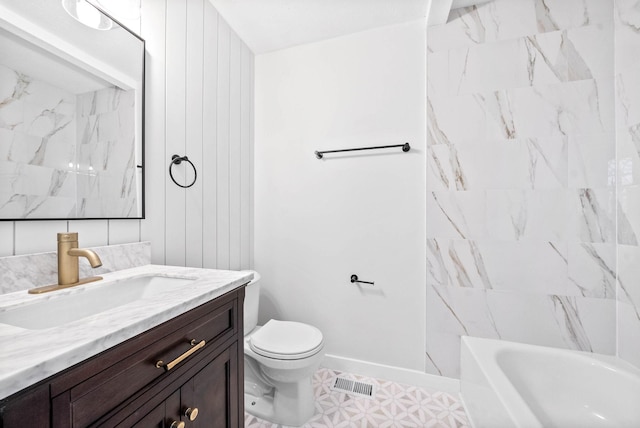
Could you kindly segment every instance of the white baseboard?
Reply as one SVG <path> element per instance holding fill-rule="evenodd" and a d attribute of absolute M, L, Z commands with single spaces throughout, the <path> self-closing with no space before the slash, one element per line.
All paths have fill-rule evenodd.
<path fill-rule="evenodd" d="M 434 375 L 414 370 L 391 366 L 328 354 L 327 353 L 321 366 L 327 368 L 366 376 L 379 379 L 389 380 L 399 383 L 421 387 L 433 391 L 442 391 L 457 395 L 460 391 L 460 381 L 457 379 Z"/>

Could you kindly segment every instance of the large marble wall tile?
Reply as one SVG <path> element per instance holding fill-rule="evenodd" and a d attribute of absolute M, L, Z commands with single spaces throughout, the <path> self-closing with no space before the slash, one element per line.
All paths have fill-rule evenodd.
<path fill-rule="evenodd" d="M 486 133 L 486 123 L 485 112 L 481 100 L 477 97 L 473 95 L 468 95 L 464 96 L 447 98 L 441 98 L 427 97 L 427 109 L 428 113 L 427 120 L 428 144 L 450 144 L 454 142 L 476 141 L 482 140 Z M 466 126 L 459 126 L 463 122 Z"/>
<path fill-rule="evenodd" d="M 427 244 L 427 269 L 434 284 L 450 287 L 473 288 L 501 290 L 535 294 L 565 294 L 570 290 L 568 286 L 568 259 L 566 245 L 552 242 L 527 242 L 454 240 L 444 239 L 428 239 Z"/>
<path fill-rule="evenodd" d="M 617 316 L 618 318 L 618 329 L 617 333 L 618 339 L 618 356 L 633 364 L 637 367 L 640 367 L 640 317 L 638 314 L 638 308 L 626 303 L 619 303 Z"/>
<path fill-rule="evenodd" d="M 618 276 L 617 287 L 618 309 L 617 331 L 618 341 L 618 356 L 640 367 L 640 249 L 639 245 L 640 221 L 640 188 L 638 181 L 640 142 L 640 60 L 637 53 L 640 49 L 640 5 L 637 1 L 627 0 L 616 0 L 615 21 L 616 112 L 618 163 Z"/>
<path fill-rule="evenodd" d="M 555 30 L 579 27 L 591 24 L 610 24 L 613 20 L 613 0 L 536 0 L 535 4 L 538 29 L 541 32 L 555 31 Z"/>
<path fill-rule="evenodd" d="M 569 136 L 569 173 L 568 188 L 615 187 L 616 183 L 616 136 L 614 132 L 574 135 Z"/>
<path fill-rule="evenodd" d="M 79 95 L 77 105 L 78 133 L 81 137 L 78 153 L 78 195 L 80 199 L 79 215 L 94 217 L 120 217 L 135 216 L 137 201 L 135 150 L 135 125 L 133 121 L 134 95 L 132 91 L 125 91 L 114 87 Z"/>
<path fill-rule="evenodd" d="M 640 185 L 623 186 L 618 189 L 618 207 L 617 214 L 618 228 L 617 235 L 618 243 L 622 245 L 640 245 Z"/>
<path fill-rule="evenodd" d="M 514 293 L 490 292 L 487 296 L 488 305 L 503 339 L 547 346 L 612 354 L 615 352 L 615 338 L 611 333 L 615 327 L 615 300 L 560 296 L 554 295 L 521 295 Z"/>
<path fill-rule="evenodd" d="M 479 337 L 494 338 L 554 347 L 611 354 L 615 353 L 615 335 L 611 334 L 615 327 L 615 300 L 536 294 L 530 294 L 461 288 L 445 288 L 434 286 L 427 289 L 433 298 L 427 305 L 427 354 L 432 364 L 428 366 L 447 376 L 459 377 L 459 348 L 456 344 L 455 336 L 468 335 Z"/>
<path fill-rule="evenodd" d="M 570 209 L 570 232 L 573 237 L 573 241 L 592 243 L 616 243 L 616 205 L 617 205 L 615 188 L 599 189 L 577 189 L 571 192 L 569 197 Z"/>
<path fill-rule="evenodd" d="M 522 38 L 506 41 L 479 45 L 468 49 L 451 51 L 449 53 L 450 93 L 455 94 L 464 94 L 493 91 L 498 89 L 515 88 L 532 85 L 534 81 L 541 80 L 545 83 L 555 83 L 561 81 L 562 76 L 556 76 L 545 61 L 538 61 L 536 57 L 540 52 L 526 39 Z M 557 40 L 553 44 L 559 51 L 561 44 L 561 35 L 557 33 Z M 513 61 L 505 62 L 501 60 L 505 58 L 513 58 Z"/>
<path fill-rule="evenodd" d="M 449 86 L 449 51 L 441 51 L 427 54 L 427 91 L 430 97 L 433 98 L 445 97 L 450 95 Z"/>
<path fill-rule="evenodd" d="M 486 225 L 487 235 L 495 239 L 516 241 L 520 240 L 565 241 L 567 238 L 569 214 L 567 203 L 567 189 L 539 191 L 528 191 L 494 190 L 486 192 Z"/>
<path fill-rule="evenodd" d="M 640 320 L 640 287 L 637 280 L 640 276 L 640 265 L 637 260 L 640 260 L 640 247 L 627 245 L 618 245 L 618 267 L 619 271 L 617 287 L 618 285 L 618 301 L 624 303 L 631 305 Z"/>
<path fill-rule="evenodd" d="M 563 54 L 568 64 L 567 77 L 568 81 L 588 79 L 600 79 L 611 78 L 614 74 L 614 36 L 611 22 L 595 25 L 591 25 L 570 29 L 563 32 Z"/>
<path fill-rule="evenodd" d="M 613 35 L 610 26 L 591 25 L 569 30 L 552 32 L 498 42 L 481 44 L 467 48 L 448 51 L 449 65 L 449 93 L 456 95 L 532 86 L 540 86 L 572 81 L 599 78 L 611 78 L 613 74 Z M 443 51 L 437 54 L 443 57 Z M 509 61 L 502 60 L 509 57 Z"/>
<path fill-rule="evenodd" d="M 77 185 L 73 165 L 76 155 L 75 137 L 76 133 L 75 107 L 75 95 L 0 65 L 1 85 L 0 92 L 6 96 L 8 89 L 12 90 L 11 94 L 0 103 L 0 171 L 4 179 L 0 183 L 0 212 L 4 218 L 47 217 L 75 217 L 75 194 Z"/>
<path fill-rule="evenodd" d="M 615 0 L 615 12 L 614 16 L 615 30 L 615 71 L 625 70 L 638 65 L 637 53 L 640 49 L 640 38 L 637 31 L 640 26 L 640 5 L 634 0 Z"/>
<path fill-rule="evenodd" d="M 429 273 L 435 284 L 457 287 L 479 288 L 514 291 L 526 293 L 574 295 L 579 296 L 609 298 L 613 297 L 615 292 L 615 246 L 611 244 L 570 244 L 567 251 L 566 244 L 550 242 L 514 242 L 431 239 L 427 242 L 428 250 L 427 264 Z"/>
<path fill-rule="evenodd" d="M 428 192 L 427 197 L 426 207 L 428 238 L 432 238 L 473 239 L 481 239 L 486 236 L 485 221 L 484 217 L 486 200 L 483 192 Z"/>
<path fill-rule="evenodd" d="M 636 63 L 635 66 L 631 66 L 624 69 L 619 69 L 617 73 L 615 82 L 616 88 L 616 125 L 618 129 L 626 129 L 634 125 L 640 124 L 640 78 L 638 78 L 640 71 L 640 64 Z M 638 51 L 640 51 L 640 46 L 637 47 Z"/>
<path fill-rule="evenodd" d="M 67 218 L 75 216 L 76 212 L 76 202 L 75 198 L 64 198 L 41 196 L 13 195 L 5 195 L 0 195 L 0 215 L 9 218 L 21 218 L 26 216 L 30 216 L 34 218 L 43 218 L 47 217 L 58 218 Z"/>
<path fill-rule="evenodd" d="M 567 295 L 579 295 L 587 297 L 600 298 L 615 298 L 616 288 L 616 279 L 617 275 L 616 268 L 616 246 L 612 243 L 608 244 L 586 243 L 570 243 L 568 246 L 568 256 L 567 260 L 568 272 L 568 286 Z"/>
<path fill-rule="evenodd" d="M 482 253 L 475 241 L 468 240 L 428 239 L 427 244 L 427 268 L 434 285 L 449 287 L 474 288 L 483 288 L 490 289 L 494 287 L 489 276 Z"/>
<path fill-rule="evenodd" d="M 500 103 L 486 104 L 488 129 L 497 136 L 520 137 L 539 136 L 562 136 L 572 134 L 581 134 L 600 133 L 614 130 L 613 85 L 611 81 L 582 80 L 555 85 L 548 85 L 510 90 L 500 97 Z M 507 115 L 512 118 L 509 127 L 505 128 L 504 119 Z"/>
<path fill-rule="evenodd" d="M 528 0 L 497 0 L 478 6 L 456 9 L 452 11 L 446 25 L 435 26 L 428 29 L 427 43 L 429 52 L 448 50 L 500 40 L 504 40 L 526 36 L 537 32 L 537 27 L 534 3 Z"/>
<path fill-rule="evenodd" d="M 567 186 L 567 139 L 563 137 L 550 137 L 548 138 L 533 138 L 471 144 L 443 145 L 433 145 L 428 147 L 429 176 L 427 185 L 429 190 L 475 190 L 498 189 L 559 189 Z"/>

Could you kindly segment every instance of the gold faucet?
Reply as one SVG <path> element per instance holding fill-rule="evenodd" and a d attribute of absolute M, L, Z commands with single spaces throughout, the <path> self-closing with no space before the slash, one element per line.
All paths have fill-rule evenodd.
<path fill-rule="evenodd" d="M 28 290 L 30 294 L 38 294 L 71 287 L 100 280 L 103 278 L 98 276 L 79 279 L 79 266 L 78 257 L 86 257 L 93 269 L 103 265 L 98 255 L 93 250 L 78 248 L 78 233 L 57 233 L 58 279 L 58 283 Z"/>

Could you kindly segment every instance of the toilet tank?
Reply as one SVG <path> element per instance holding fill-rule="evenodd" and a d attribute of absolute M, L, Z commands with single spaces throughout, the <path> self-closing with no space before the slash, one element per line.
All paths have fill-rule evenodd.
<path fill-rule="evenodd" d="M 259 299 L 260 291 L 260 274 L 255 271 L 245 271 L 248 272 L 253 272 L 254 277 L 245 288 L 245 296 L 243 310 L 244 308 L 244 335 L 246 335 L 256 327 L 258 322 Z"/>

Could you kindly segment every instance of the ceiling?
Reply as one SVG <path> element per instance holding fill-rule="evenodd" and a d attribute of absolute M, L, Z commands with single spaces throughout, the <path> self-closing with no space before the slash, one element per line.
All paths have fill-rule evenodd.
<path fill-rule="evenodd" d="M 426 18 L 429 0 L 209 0 L 231 27 L 256 55 L 307 43 L 315 42 L 379 27 L 413 21 Z"/>

